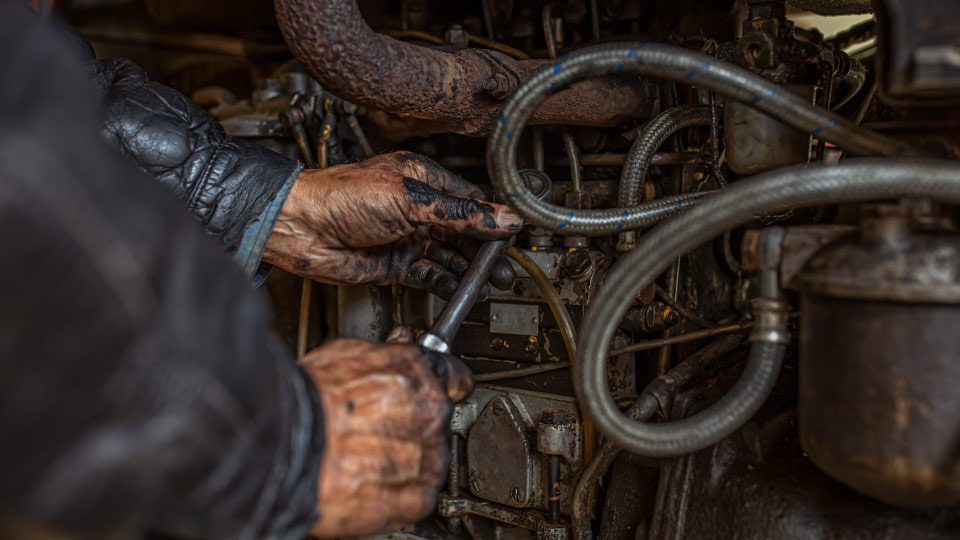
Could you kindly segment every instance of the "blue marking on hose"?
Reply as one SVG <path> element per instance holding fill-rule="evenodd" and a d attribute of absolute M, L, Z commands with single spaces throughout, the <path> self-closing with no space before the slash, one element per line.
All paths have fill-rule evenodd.
<path fill-rule="evenodd" d="M 836 120 L 832 120 L 825 126 L 819 126 L 810 132 L 814 135 L 816 135 L 820 133 L 825 129 L 833 128 L 837 125 L 837 121 Z"/>
<path fill-rule="evenodd" d="M 513 137 L 511 133 L 509 132 L 505 132 L 505 136 L 508 141 L 512 141 Z"/>
<path fill-rule="evenodd" d="M 556 89 L 556 85 L 554 82 L 550 82 L 549 85 L 550 90 L 552 91 Z"/>
<path fill-rule="evenodd" d="M 622 64 L 618 64 L 615 70 L 615 72 L 619 72 L 623 70 L 624 69 L 624 65 L 621 63 Z"/>
<path fill-rule="evenodd" d="M 696 72 L 705 70 L 711 65 L 711 61 L 706 61 L 698 67 L 696 71 L 691 71 L 685 74 L 684 77 L 686 79 L 692 79 L 695 75 Z"/>
<path fill-rule="evenodd" d="M 757 96 L 747 101 L 747 104 L 753 105 L 761 101 L 764 97 L 768 98 L 773 96 L 777 93 L 776 89 L 768 89 L 764 94 L 764 96 Z"/>
<path fill-rule="evenodd" d="M 558 58 L 563 59 L 564 59 L 568 58 L 569 54 L 570 53 L 564 53 Z"/>
<path fill-rule="evenodd" d="M 567 215 L 568 219 L 572 219 L 574 217 L 575 213 L 576 212 L 572 211 Z"/>
<path fill-rule="evenodd" d="M 529 189 L 525 189 L 523 193 L 524 196 L 526 196 L 530 194 L 530 193 Z"/>
<path fill-rule="evenodd" d="M 566 225 L 566 223 L 559 223 L 561 224 L 557 225 L 556 229 L 561 229 L 565 227 Z"/>
<path fill-rule="evenodd" d="M 521 195 L 518 193 L 508 193 L 508 196 L 512 198 L 517 198 Z"/>
<path fill-rule="evenodd" d="M 500 114 L 499 119 L 499 123 L 501 126 L 505 124 L 505 116 L 502 114 Z"/>
<path fill-rule="evenodd" d="M 616 227 L 614 232 L 618 232 L 622 229 L 623 225 L 624 224 L 618 224 Z"/>
<path fill-rule="evenodd" d="M 554 71 L 553 71 L 555 74 L 559 72 L 561 68 L 561 63 L 559 62 L 557 63 L 556 63 L 554 67 Z"/>
<path fill-rule="evenodd" d="M 637 49 L 635 48 L 633 48 L 629 50 L 627 55 L 628 57 L 632 57 L 636 55 Z"/>

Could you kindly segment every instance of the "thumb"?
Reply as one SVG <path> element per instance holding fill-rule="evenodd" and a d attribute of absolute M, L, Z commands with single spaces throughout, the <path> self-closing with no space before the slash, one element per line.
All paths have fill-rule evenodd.
<path fill-rule="evenodd" d="M 403 182 L 411 201 L 410 219 L 425 225 L 436 225 L 466 236 L 482 240 L 491 240 L 507 238 L 517 233 L 523 227 L 523 219 L 506 205 L 485 202 L 475 199 L 446 194 L 412 178 L 404 177 Z"/>

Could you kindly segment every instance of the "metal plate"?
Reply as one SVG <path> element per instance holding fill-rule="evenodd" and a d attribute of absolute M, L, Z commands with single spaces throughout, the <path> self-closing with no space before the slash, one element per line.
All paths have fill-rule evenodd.
<path fill-rule="evenodd" d="M 490 303 L 490 329 L 491 333 L 533 336 L 538 335 L 540 321 L 539 306 L 535 304 L 520 304 Z"/>

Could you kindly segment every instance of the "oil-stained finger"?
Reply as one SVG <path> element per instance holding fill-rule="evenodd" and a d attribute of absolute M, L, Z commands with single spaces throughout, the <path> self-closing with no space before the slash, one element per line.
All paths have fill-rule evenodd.
<path fill-rule="evenodd" d="M 426 259 L 420 259 L 412 264 L 402 280 L 402 284 L 426 290 L 444 299 L 449 300 L 458 285 L 458 277 L 440 264 Z"/>
<path fill-rule="evenodd" d="M 455 274 L 459 279 L 468 268 L 469 262 L 465 257 L 452 247 L 442 243 L 433 241 L 428 247 L 426 253 L 426 258 L 440 264 Z"/>
<path fill-rule="evenodd" d="M 516 234 L 523 226 L 523 219 L 507 206 L 494 203 L 489 203 L 470 198 L 448 195 L 412 177 L 404 177 L 402 181 L 410 201 L 409 218 L 412 222 L 424 225 L 436 225 L 467 236 L 481 240 L 491 240 L 508 238 Z"/>
<path fill-rule="evenodd" d="M 432 237 L 449 246 L 453 247 L 468 260 L 473 260 L 483 242 L 456 233 L 447 229 L 433 228 L 431 232 Z M 508 290 L 512 288 L 516 275 L 512 265 L 506 257 L 502 257 L 497 260 L 491 272 L 489 279 L 490 283 L 502 290 Z"/>
<path fill-rule="evenodd" d="M 429 157 L 413 153 L 399 152 L 395 154 L 403 176 L 410 176 L 419 180 L 436 189 L 448 194 L 482 200 L 486 199 L 485 194 L 475 185 L 465 180 L 458 175 L 446 169 Z"/>

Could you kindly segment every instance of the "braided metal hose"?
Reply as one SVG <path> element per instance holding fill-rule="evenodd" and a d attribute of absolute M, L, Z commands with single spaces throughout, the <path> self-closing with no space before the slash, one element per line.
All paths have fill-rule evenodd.
<path fill-rule="evenodd" d="M 586 48 L 560 58 L 552 65 L 540 70 L 518 89 L 504 107 L 488 138 L 487 160 L 492 182 L 500 193 L 529 223 L 565 234 L 600 236 L 644 227 L 686 210 L 708 194 L 700 193 L 671 197 L 634 207 L 597 210 L 572 210 L 537 200 L 526 188 L 516 169 L 516 146 L 527 120 L 540 103 L 552 94 L 583 78 L 620 73 L 655 76 L 693 84 L 710 89 L 756 108 L 802 131 L 813 134 L 856 154 L 877 155 L 908 155 L 910 150 L 898 141 L 860 127 L 837 115 L 818 107 L 751 72 L 698 52 L 667 45 L 641 42 L 599 45 Z"/>
<path fill-rule="evenodd" d="M 711 107 L 707 105 L 685 105 L 669 109 L 658 115 L 645 126 L 631 148 L 625 160 L 620 179 L 618 198 L 618 205 L 622 207 L 636 206 L 641 203 L 644 180 L 653 155 L 668 138 L 677 131 L 690 126 L 709 125 L 711 121 Z"/>
<path fill-rule="evenodd" d="M 628 208 L 641 204 L 644 184 L 647 171 L 654 154 L 667 139 L 677 131 L 686 127 L 712 124 L 712 108 L 707 105 L 682 105 L 663 112 L 648 123 L 643 129 L 626 156 L 619 185 L 618 206 Z M 634 246 L 636 239 L 636 231 L 621 231 L 617 247 L 618 251 L 627 251 Z"/>
<path fill-rule="evenodd" d="M 665 222 L 642 237 L 634 250 L 627 253 L 612 267 L 586 312 L 578 343 L 578 357 L 574 365 L 574 384 L 577 396 L 585 413 L 608 439 L 633 453 L 649 456 L 673 456 L 693 452 L 713 444 L 734 432 L 759 409 L 777 378 L 784 344 L 772 342 L 754 343 L 742 375 L 732 389 L 718 402 L 691 417 L 664 423 L 638 423 L 624 416 L 609 395 L 606 367 L 607 349 L 620 320 L 631 304 L 637 290 L 651 282 L 681 254 L 689 251 L 727 230 L 745 224 L 757 216 L 797 207 L 905 197 L 926 197 L 952 204 L 960 204 L 960 162 L 924 159 L 874 159 L 849 159 L 837 166 L 798 166 L 781 169 L 740 181 L 679 217 Z"/>

